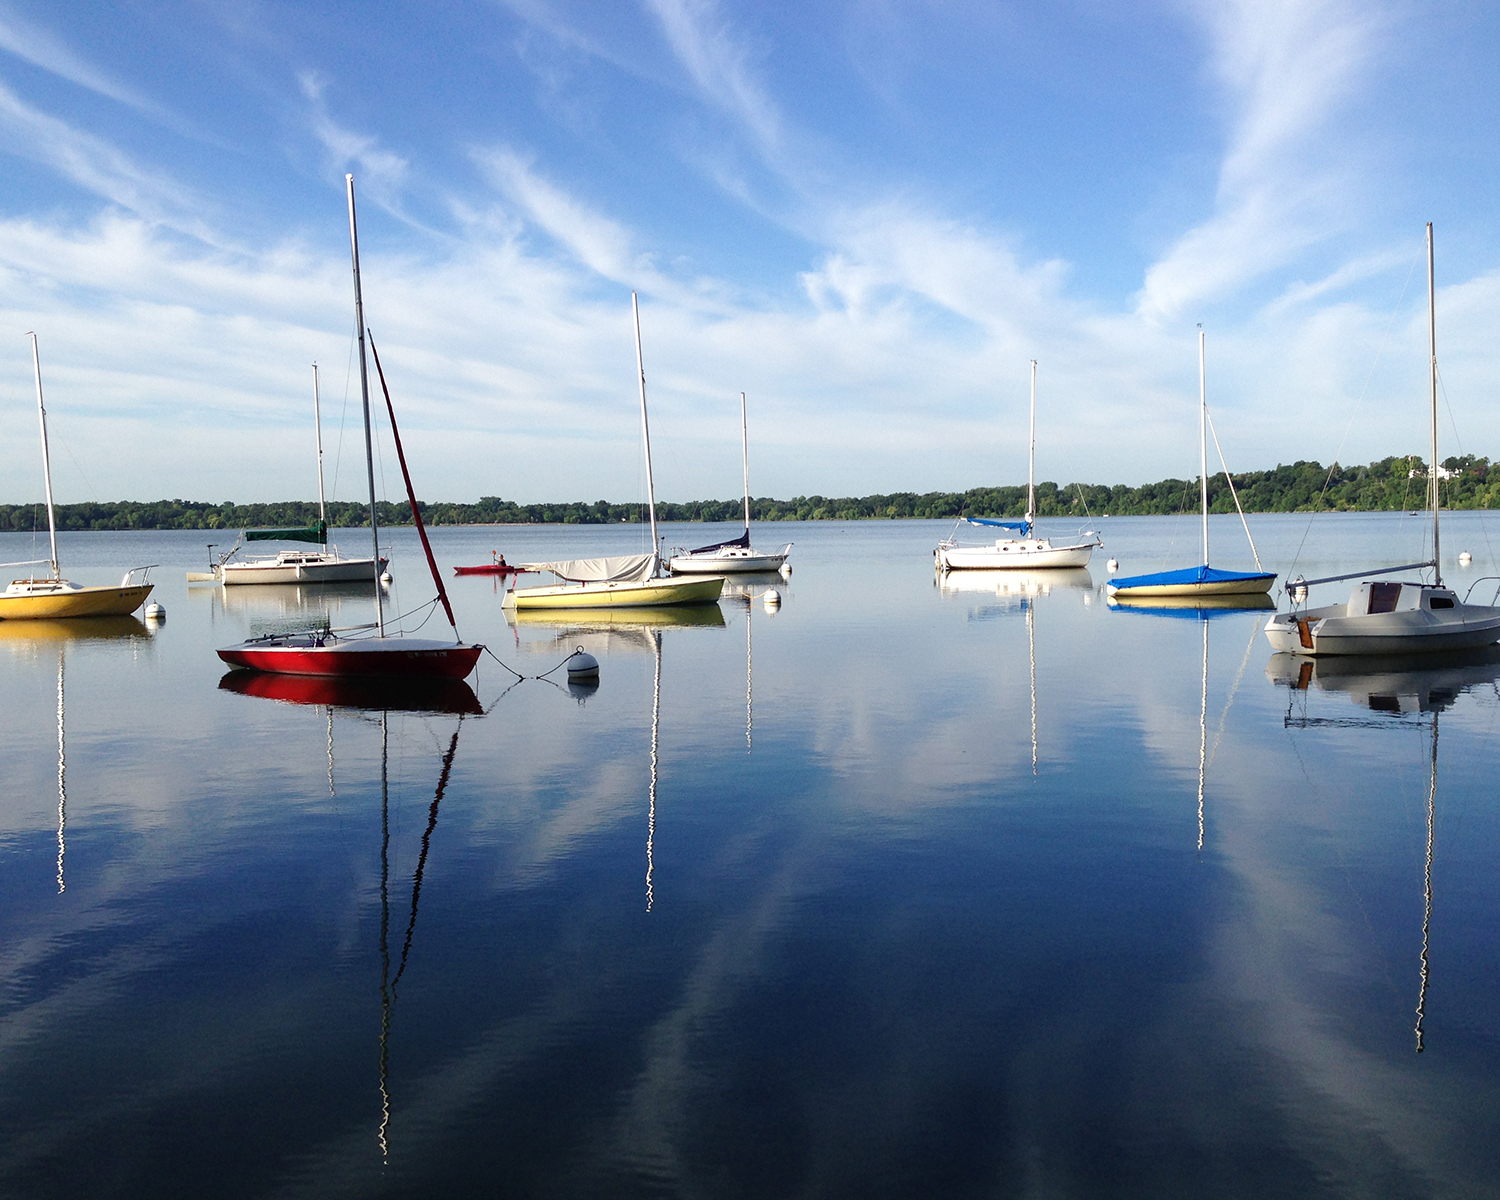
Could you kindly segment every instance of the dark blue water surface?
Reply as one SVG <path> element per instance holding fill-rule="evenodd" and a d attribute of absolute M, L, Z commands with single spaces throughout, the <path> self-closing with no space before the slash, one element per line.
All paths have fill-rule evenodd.
<path fill-rule="evenodd" d="M 1127 573 L 1198 561 L 1194 521 L 1107 518 L 1092 573 L 934 579 L 931 551 L 947 524 L 907 522 L 758 526 L 758 546 L 795 539 L 792 579 L 749 582 L 686 625 L 667 612 L 507 623 L 493 579 L 451 582 L 461 630 L 526 675 L 548 671 L 580 644 L 602 660 L 598 691 L 511 677 L 487 658 L 471 682 L 484 715 L 291 703 L 222 689 L 215 647 L 328 613 L 336 625 L 371 619 L 364 590 L 188 587 L 208 534 L 63 535 L 64 573 L 81 582 L 111 582 L 130 565 L 153 561 L 166 623 L 0 624 L 0 1196 L 1486 1196 L 1500 1194 L 1500 828 L 1495 797 L 1500 666 L 1493 656 L 1337 670 L 1272 662 L 1257 613 L 1163 615 L 1111 610 L 1100 591 L 1111 555 Z M 1254 519 L 1266 568 L 1314 575 L 1422 557 L 1423 520 L 1403 516 Z M 642 550 L 635 526 L 434 530 L 443 570 L 501 549 L 513 560 Z M 1444 525 L 1445 557 L 1471 549 L 1474 565 L 1445 571 L 1462 590 L 1500 565 L 1480 514 L 1457 514 Z M 433 594 L 412 533 L 392 530 L 395 612 Z M 1214 518 L 1218 565 L 1252 566 L 1236 521 Z M 6 535 L 0 557 L 33 558 L 33 538 Z M 670 541 L 702 545 L 716 529 L 667 527 Z"/>

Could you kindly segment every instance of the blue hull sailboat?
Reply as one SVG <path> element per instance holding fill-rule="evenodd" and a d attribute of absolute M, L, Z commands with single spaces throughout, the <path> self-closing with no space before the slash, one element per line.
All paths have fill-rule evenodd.
<path fill-rule="evenodd" d="M 1199 566 L 1115 579 L 1106 584 L 1111 602 L 1125 603 L 1169 597 L 1264 597 L 1276 579 L 1276 573 L 1230 571 L 1209 566 L 1207 444 L 1208 422 L 1204 352 L 1204 335 L 1200 326 L 1199 336 L 1200 364 L 1200 477 L 1203 563 Z M 1246 523 L 1246 533 L 1258 569 L 1260 561 Z M 1235 488 L 1226 468 L 1232 495 Z"/>

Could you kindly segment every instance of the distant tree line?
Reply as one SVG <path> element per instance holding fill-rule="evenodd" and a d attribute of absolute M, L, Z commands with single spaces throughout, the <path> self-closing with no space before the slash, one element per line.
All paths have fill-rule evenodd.
<path fill-rule="evenodd" d="M 1389 457 L 1364 466 L 1326 468 L 1312 460 L 1233 476 L 1241 503 L 1247 512 L 1382 511 L 1418 508 L 1426 504 L 1426 465 L 1420 457 Z M 58 525 L 63 530 L 223 530 L 231 534 L 246 528 L 307 525 L 318 518 L 317 504 L 306 500 L 263 504 L 206 503 L 178 500 L 91 502 L 57 505 Z M 1018 517 L 1025 514 L 1026 487 L 1005 486 L 950 493 L 896 493 L 843 498 L 800 496 L 787 500 L 752 498 L 752 517 L 761 521 L 956 518 L 962 516 Z M 1043 482 L 1036 487 L 1039 516 L 1162 515 L 1198 507 L 1198 480 L 1169 479 L 1140 486 Z M 425 522 L 434 525 L 511 524 L 613 524 L 645 521 L 645 505 L 603 501 L 524 504 L 485 496 L 476 503 L 419 502 Z M 1444 459 L 1440 482 L 1445 508 L 1500 508 L 1500 473 L 1491 481 L 1489 459 L 1468 455 Z M 659 521 L 732 522 L 742 519 L 743 499 L 658 503 Z M 45 506 L 38 504 L 0 505 L 0 530 L 27 531 L 46 528 Z M 354 501 L 328 504 L 329 526 L 356 527 L 367 523 L 365 506 Z M 1234 503 L 1222 473 L 1210 480 L 1209 500 L 1213 512 L 1233 512 Z M 383 525 L 411 524 L 406 504 L 380 502 L 377 512 Z"/>

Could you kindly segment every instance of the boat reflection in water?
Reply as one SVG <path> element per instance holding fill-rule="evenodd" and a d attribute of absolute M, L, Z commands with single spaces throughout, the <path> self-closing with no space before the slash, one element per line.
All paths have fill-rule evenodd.
<path fill-rule="evenodd" d="M 763 599 L 768 591 L 775 590 L 782 601 L 790 598 L 790 584 L 776 572 L 742 573 L 726 580 L 721 596 L 722 599 L 737 598 L 745 601 Z"/>
<path fill-rule="evenodd" d="M 706 605 L 574 610 L 506 610 L 507 618 L 515 629 L 528 628 L 551 631 L 551 638 L 531 644 L 536 652 L 555 652 L 561 657 L 579 648 L 601 658 L 612 653 L 658 652 L 657 632 L 669 628 L 721 629 L 727 625 L 719 604 Z M 565 687 L 577 700 L 584 701 L 598 690 L 598 677 L 583 680 L 569 679 Z"/>
<path fill-rule="evenodd" d="M 973 593 L 985 593 L 1004 598 L 1019 598 L 1050 595 L 1053 590 L 1066 590 L 1092 593 L 1095 585 L 1086 567 L 1040 570 L 970 570 L 951 572 L 935 571 L 935 584 L 944 597 Z"/>
<path fill-rule="evenodd" d="M 724 628 L 726 623 L 719 604 L 704 606 L 578 610 L 508 610 L 508 617 L 516 626 L 539 627 L 556 631 L 547 644 L 564 654 L 578 647 L 596 654 L 650 650 L 654 659 L 647 815 L 646 861 L 646 909 L 649 913 L 654 905 L 654 851 L 659 758 L 659 726 L 662 668 L 662 630 L 669 628 Z M 568 690 L 580 701 L 597 689 L 597 679 L 585 684 L 569 681 Z"/>
<path fill-rule="evenodd" d="M 517 627 L 536 627 L 568 631 L 561 634 L 564 640 L 573 633 L 605 632 L 683 627 L 720 628 L 726 624 L 722 610 L 716 605 L 636 607 L 614 609 L 556 610 L 506 610 L 506 619 Z"/>
<path fill-rule="evenodd" d="M 390 1038 L 398 987 L 411 961 L 421 890 L 441 804 L 449 784 L 464 717 L 485 713 L 472 690 L 462 679 L 349 678 L 293 676 L 234 670 L 226 673 L 218 683 L 222 690 L 297 705 L 325 708 L 328 716 L 328 777 L 330 794 L 334 794 L 333 713 L 340 710 L 369 721 L 378 712 L 381 746 L 380 777 L 381 817 L 380 878 L 381 915 L 379 937 L 381 1017 L 379 1039 L 378 1072 L 381 1109 L 376 1139 L 384 1163 L 389 1161 L 391 1110 L 389 1059 Z M 389 717 L 396 712 L 421 715 L 454 715 L 458 717 L 442 759 L 413 876 L 409 918 L 393 972 L 390 932 L 390 832 Z"/>
<path fill-rule="evenodd" d="M 1207 617 L 1240 612 L 1276 609 L 1276 603 L 1269 595 L 1261 593 L 1223 595 L 1203 594 L 1164 596 L 1130 596 L 1110 595 L 1106 601 L 1112 610 L 1150 612 L 1162 615 L 1197 616 Z"/>
<path fill-rule="evenodd" d="M 1284 725 L 1289 729 L 1326 728 L 1391 728 L 1393 722 L 1408 722 L 1414 727 L 1430 726 L 1429 778 L 1425 807 L 1426 823 L 1423 877 L 1423 912 L 1419 966 L 1419 983 L 1414 1032 L 1416 1054 L 1425 1051 L 1425 1007 L 1430 978 L 1429 944 L 1432 913 L 1436 802 L 1439 773 L 1439 714 L 1453 707 L 1461 695 L 1478 688 L 1491 688 L 1500 699 L 1500 645 L 1440 654 L 1311 658 L 1290 653 L 1275 653 L 1266 667 L 1267 678 L 1292 690 Z M 1321 717 L 1308 715 L 1308 694 L 1313 691 L 1344 693 L 1366 716 Z"/>
<path fill-rule="evenodd" d="M 1079 592 L 1085 605 L 1093 602 L 1094 582 L 1086 568 L 1057 568 L 1041 570 L 1000 569 L 984 570 L 936 571 L 934 579 L 941 596 L 947 598 L 989 595 L 1001 602 L 970 609 L 969 620 L 985 620 L 1020 611 L 1027 612 L 1028 638 L 1034 642 L 1032 603 L 1037 598 L 1049 596 L 1055 591 Z M 1035 734 L 1035 665 L 1033 652 L 1031 657 L 1033 734 Z M 1033 735 L 1033 774 L 1036 767 L 1036 739 Z"/>
<path fill-rule="evenodd" d="M 1260 628 L 1258 620 L 1252 624 L 1249 640 L 1222 710 L 1214 743 L 1211 749 L 1207 740 L 1207 715 L 1209 664 L 1210 622 L 1240 613 L 1253 612 L 1275 607 L 1275 603 L 1266 594 L 1248 593 L 1222 595 L 1198 594 L 1121 597 L 1112 594 L 1106 599 L 1110 609 L 1142 615 L 1195 620 L 1201 624 L 1200 739 L 1197 784 L 1197 850 L 1203 851 L 1206 834 L 1206 786 L 1208 773 L 1225 733 L 1228 715 L 1243 679 Z"/>
<path fill-rule="evenodd" d="M 249 636 L 360 624 L 368 619 L 371 584 L 365 582 L 358 584 L 276 584 L 240 588 L 189 589 L 188 596 L 211 598 L 216 616 L 233 614 L 236 619 L 248 619 Z M 382 588 L 382 602 L 389 603 L 389 597 Z"/>
<path fill-rule="evenodd" d="M 484 710 L 472 688 L 464 680 L 435 678 L 295 676 L 236 670 L 231 670 L 220 677 L 219 688 L 223 691 L 299 705 L 368 711 L 426 713 L 442 715 L 482 715 Z"/>
<path fill-rule="evenodd" d="M 67 816 L 65 710 L 65 651 L 69 643 L 125 641 L 150 642 L 154 635 L 149 626 L 133 616 L 104 616 L 85 619 L 40 619 L 0 621 L 0 643 L 13 654 L 25 658 L 39 657 L 42 647 L 50 647 L 56 656 L 57 686 L 57 767 L 58 811 L 56 877 L 58 894 L 65 891 L 65 849 Z"/>
<path fill-rule="evenodd" d="M 0 643 L 22 650 L 31 644 L 73 642 L 110 641 L 132 639 L 150 640 L 154 635 L 150 627 L 134 616 L 91 617 L 85 620 L 37 619 L 22 621 L 0 621 Z"/>
<path fill-rule="evenodd" d="M 1314 658 L 1286 652 L 1272 654 L 1265 671 L 1270 680 L 1302 694 L 1301 717 L 1288 713 L 1288 727 L 1304 727 L 1312 723 L 1328 724 L 1340 718 L 1307 718 L 1305 711 L 1306 693 L 1310 690 L 1344 693 L 1359 708 L 1392 715 L 1403 715 L 1444 712 L 1464 692 L 1500 681 L 1500 644 L 1469 651 L 1404 656 L 1338 656 Z M 1347 717 L 1362 726 L 1370 722 Z"/>

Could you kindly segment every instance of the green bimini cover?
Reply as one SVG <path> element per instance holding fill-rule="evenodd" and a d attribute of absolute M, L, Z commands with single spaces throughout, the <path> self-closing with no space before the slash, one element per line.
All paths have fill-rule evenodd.
<path fill-rule="evenodd" d="M 304 528 L 247 530 L 244 534 L 245 541 L 278 540 L 295 541 L 322 544 L 327 543 L 327 527 L 325 522 L 319 521 Z"/>

